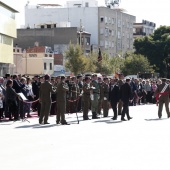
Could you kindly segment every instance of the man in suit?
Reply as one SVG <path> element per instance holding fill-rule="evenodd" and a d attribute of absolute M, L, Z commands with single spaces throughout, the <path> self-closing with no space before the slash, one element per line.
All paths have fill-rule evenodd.
<path fill-rule="evenodd" d="M 132 119 L 132 117 L 130 117 L 129 112 L 129 101 L 131 101 L 132 92 L 131 89 L 130 82 L 130 78 L 127 78 L 126 81 L 126 83 L 121 86 L 120 91 L 120 98 L 123 103 L 123 109 L 121 115 L 121 119 L 122 121 L 126 121 L 125 117 L 124 119 L 125 115 L 126 114 L 128 120 Z"/>
<path fill-rule="evenodd" d="M 111 79 L 110 83 L 109 94 L 109 99 L 111 106 L 113 110 L 114 115 L 112 119 L 115 120 L 117 120 L 117 103 L 118 103 L 120 98 L 119 97 L 119 88 L 115 79 Z"/>
<path fill-rule="evenodd" d="M 157 102 L 158 101 L 159 101 L 158 112 L 158 116 L 161 120 L 162 114 L 163 105 L 165 102 L 166 113 L 167 111 L 167 115 L 168 119 L 170 117 L 169 108 L 169 100 L 170 90 L 170 86 L 166 83 L 166 79 L 164 77 L 162 80 L 162 84 L 158 85 L 158 87 L 155 92 Z"/>
<path fill-rule="evenodd" d="M 52 88 L 52 84 L 48 81 L 50 81 L 50 77 L 49 75 L 45 75 L 44 77 L 45 81 L 44 83 L 41 83 L 40 87 L 39 96 L 39 100 L 41 104 L 41 108 L 39 120 L 39 122 L 41 125 L 44 119 L 44 124 L 49 124 L 48 121 L 48 116 L 50 112 L 51 104 L 51 94 L 54 92 Z"/>
<path fill-rule="evenodd" d="M 119 80 L 117 82 L 119 88 L 119 90 L 124 83 L 123 81 L 124 77 L 123 74 L 120 74 L 119 76 Z M 120 98 L 118 105 L 118 115 L 121 115 L 122 111 L 123 103 Z"/>
<path fill-rule="evenodd" d="M 65 118 L 66 108 L 66 92 L 68 92 L 69 88 L 67 84 L 66 82 L 65 84 L 65 76 L 61 76 L 61 82 L 58 83 L 57 88 L 57 108 L 56 123 L 59 124 L 61 123 L 63 125 L 70 125 L 66 122 Z"/>
<path fill-rule="evenodd" d="M 103 80 L 104 84 L 103 82 L 102 94 L 103 93 L 102 97 L 103 96 L 102 104 L 103 108 L 103 117 L 107 117 L 109 112 L 109 101 L 108 103 L 109 97 L 109 80 L 106 76 Z"/>

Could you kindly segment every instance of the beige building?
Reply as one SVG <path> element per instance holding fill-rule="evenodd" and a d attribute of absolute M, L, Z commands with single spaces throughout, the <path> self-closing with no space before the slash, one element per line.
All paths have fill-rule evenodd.
<path fill-rule="evenodd" d="M 9 67 L 13 67 L 13 38 L 16 38 L 16 28 L 15 13 L 19 12 L 4 3 L 1 0 L 0 3 L 0 75 L 3 76 L 7 73 L 9 73 L 11 72 L 11 68 Z"/>
<path fill-rule="evenodd" d="M 13 74 L 17 74 L 36 75 L 34 74 L 42 75 L 47 74 L 52 75 L 54 72 L 54 55 L 52 52 L 50 47 L 45 47 L 47 46 L 42 47 L 36 46 L 32 48 L 28 48 L 27 50 L 22 51 L 22 49 L 18 47 L 14 47 L 14 63 Z"/>

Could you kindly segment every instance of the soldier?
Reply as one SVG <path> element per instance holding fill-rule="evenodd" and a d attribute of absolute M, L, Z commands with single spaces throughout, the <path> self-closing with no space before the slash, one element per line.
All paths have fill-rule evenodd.
<path fill-rule="evenodd" d="M 102 89 L 103 96 L 102 94 L 103 98 L 102 100 L 103 110 L 103 117 L 108 117 L 109 105 L 108 98 L 109 100 L 109 83 L 108 78 L 104 77 L 106 78 L 103 79 L 104 83 L 102 86 L 103 91 Z"/>
<path fill-rule="evenodd" d="M 100 77 L 99 76 L 98 81 L 100 91 L 98 103 L 98 114 L 101 115 L 102 103 L 103 96 L 101 95 L 103 94 L 102 91 L 103 90 L 102 87 L 103 81 L 102 83 L 102 78 Z"/>
<path fill-rule="evenodd" d="M 77 77 L 78 81 L 79 90 L 80 94 L 83 94 L 82 93 L 83 87 L 83 83 L 82 79 L 83 81 L 82 76 L 80 73 Z M 78 110 L 76 111 L 81 112 L 82 110 L 82 96 L 80 95 L 80 97 L 78 103 Z"/>
<path fill-rule="evenodd" d="M 42 124 L 44 118 L 44 124 L 49 124 L 48 121 L 48 116 L 50 112 L 51 104 L 51 94 L 53 93 L 52 84 L 48 81 L 50 81 L 50 77 L 49 75 L 45 75 L 44 77 L 45 81 L 44 83 L 41 83 L 39 93 L 39 100 L 41 104 L 41 108 L 39 120 L 39 123 Z"/>
<path fill-rule="evenodd" d="M 92 95 L 91 100 L 91 105 L 92 115 L 92 119 L 97 119 L 100 117 L 97 117 L 98 105 L 99 95 L 100 91 L 99 86 L 97 79 L 97 75 L 95 73 L 92 77 L 92 79 L 93 79 L 91 83 L 92 87 L 93 87 L 91 97 Z"/>
<path fill-rule="evenodd" d="M 79 86 L 78 86 L 76 77 L 72 77 L 71 80 L 72 80 L 72 84 L 70 93 L 71 95 L 71 100 L 74 102 L 70 103 L 71 109 L 71 113 L 73 113 L 77 112 L 77 102 L 79 101 L 77 101 L 80 94 Z"/>
<path fill-rule="evenodd" d="M 90 105 L 90 95 L 91 93 L 90 80 L 91 82 L 90 77 L 85 77 L 85 82 L 83 86 L 83 100 L 84 104 L 83 111 L 83 120 L 90 120 L 88 116 L 88 112 Z"/>
<path fill-rule="evenodd" d="M 57 86 L 57 110 L 56 123 L 59 124 L 61 123 L 63 125 L 70 125 L 66 122 L 65 118 L 66 108 L 66 93 L 69 89 L 67 84 L 65 82 L 65 76 L 61 76 L 61 81 Z"/>
<path fill-rule="evenodd" d="M 166 80 L 164 77 L 162 80 L 162 84 L 158 85 L 158 87 L 156 91 L 155 92 L 157 102 L 159 100 L 158 115 L 159 119 L 161 119 L 162 115 L 163 103 L 165 103 L 166 113 L 167 111 L 167 115 L 168 119 L 170 117 L 169 108 L 169 100 L 170 88 L 168 84 L 167 85 Z"/>

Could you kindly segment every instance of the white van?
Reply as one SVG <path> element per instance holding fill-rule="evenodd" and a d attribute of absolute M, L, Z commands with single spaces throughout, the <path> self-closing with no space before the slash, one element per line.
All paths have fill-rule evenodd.
<path fill-rule="evenodd" d="M 128 78 L 133 79 L 131 78 L 137 79 L 137 75 L 126 75 L 128 76 L 124 77 L 124 79 Z"/>

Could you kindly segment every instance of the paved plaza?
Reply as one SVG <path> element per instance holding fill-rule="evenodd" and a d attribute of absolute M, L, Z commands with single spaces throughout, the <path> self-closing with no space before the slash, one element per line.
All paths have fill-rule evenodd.
<path fill-rule="evenodd" d="M 109 117 L 95 120 L 82 121 L 82 113 L 79 113 L 80 124 L 77 124 L 76 118 L 76 114 L 66 115 L 66 120 L 72 125 L 55 125 L 55 116 L 51 116 L 49 119 L 50 125 L 38 125 L 38 118 L 29 118 L 30 123 L 26 121 L 10 122 L 0 122 L 0 170 L 170 170 L 170 119 L 168 119 L 164 108 L 163 112 L 163 116 L 160 121 L 157 117 L 157 105 L 140 105 L 142 106 L 130 107 L 130 114 L 133 118 L 132 120 L 124 122 L 120 122 L 120 115 L 115 122 L 111 118 L 113 114 L 111 109 L 109 113 Z"/>

